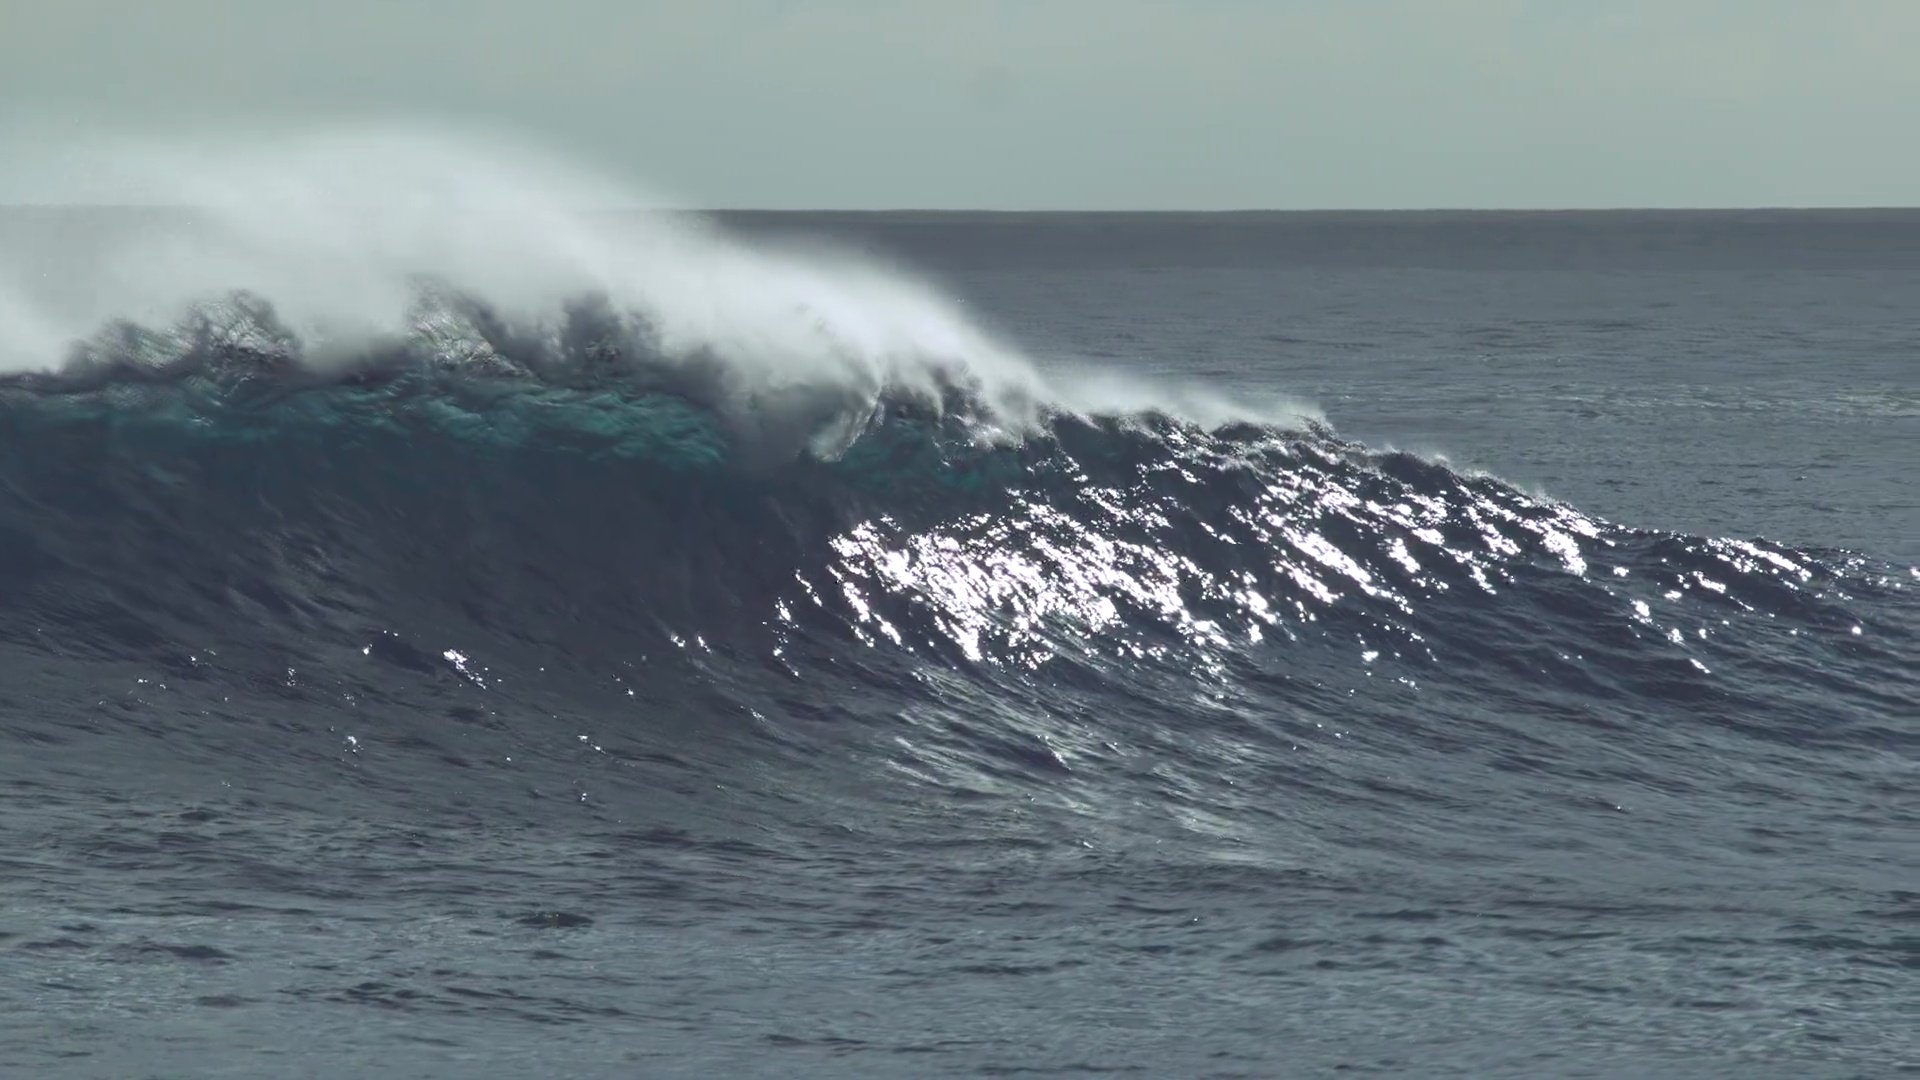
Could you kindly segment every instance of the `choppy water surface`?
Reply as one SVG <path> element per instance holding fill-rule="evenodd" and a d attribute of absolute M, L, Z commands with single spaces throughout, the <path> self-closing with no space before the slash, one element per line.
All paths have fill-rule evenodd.
<path fill-rule="evenodd" d="M 1920 215 L 743 219 L 746 232 L 823 234 L 922 268 L 1057 384 L 1099 367 L 1319 405 L 1325 418 L 1201 423 L 1179 408 L 1066 408 L 943 356 L 903 379 L 897 348 L 882 366 L 744 386 L 725 354 L 676 355 L 651 323 L 587 304 L 528 334 L 476 296 L 422 295 L 405 332 L 320 374 L 270 296 L 230 297 L 181 322 L 128 324 L 97 335 L 64 371 L 0 381 L 0 1063 L 23 1076 L 937 1075 L 1888 1076 L 1916 1064 L 1920 678 L 1920 531 L 1906 448 L 1920 443 L 1920 376 L 1909 315 L 1920 273 Z"/>

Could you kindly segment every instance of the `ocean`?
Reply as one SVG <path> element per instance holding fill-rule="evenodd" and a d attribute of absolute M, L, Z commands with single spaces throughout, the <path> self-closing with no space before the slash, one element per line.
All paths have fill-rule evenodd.
<path fill-rule="evenodd" d="M 0 250 L 35 253 L 11 296 L 60 281 L 97 332 L 16 349 L 0 396 L 0 1075 L 28 1077 L 990 1076 L 1885 1077 L 1920 1071 L 1920 320 L 1920 211 L 1222 214 L 724 214 L 696 237 L 444 259 L 453 280 L 415 281 L 384 335 L 318 332 L 300 306 L 359 256 L 354 233 L 300 273 L 230 274 L 192 310 L 130 304 L 77 269 L 166 214 L 41 208 L 0 211 Z M 644 286 L 531 294 L 520 276 L 460 272 L 539 257 Z"/>

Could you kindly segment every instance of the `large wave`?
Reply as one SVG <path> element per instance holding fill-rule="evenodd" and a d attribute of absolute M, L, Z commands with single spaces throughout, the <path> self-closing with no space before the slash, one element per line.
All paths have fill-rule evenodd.
<path fill-rule="evenodd" d="M 658 713 L 707 717 L 709 751 L 750 729 L 779 748 L 817 747 L 819 721 L 923 782 L 970 790 L 1013 783 L 1124 802 L 1142 784 L 1182 790 L 1280 768 L 1304 745 L 1332 749 L 1349 734 L 1405 752 L 1375 778 L 1464 746 L 1505 761 L 1575 760 L 1623 733 L 1692 745 L 1718 730 L 1751 742 L 1883 747 L 1908 739 L 1887 718 L 1918 697 L 1911 574 L 1849 553 L 1642 531 L 1409 455 L 1371 451 L 1286 408 L 1211 409 L 1202 396 L 1043 375 L 932 289 L 874 264 L 818 251 L 752 249 L 684 218 L 613 223 L 576 211 L 612 196 L 519 160 L 502 172 L 444 146 L 358 137 L 172 162 L 180 197 L 215 207 L 106 250 L 98 296 L 80 303 L 17 283 L 8 307 L 40 328 L 118 305 L 53 360 L 17 352 L 0 389 L 0 643 L 89 688 L 107 671 L 140 672 L 114 713 L 191 760 L 228 766 L 242 744 L 278 769 L 303 768 L 373 744 L 464 760 L 562 763 L 587 716 L 602 731 L 636 694 Z M 73 718 L 49 708 L 14 715 L 16 734 L 51 745 L 76 739 Z M 352 774 L 372 790 L 421 791 L 420 767 Z M 272 706 L 273 751 L 233 696 Z"/>

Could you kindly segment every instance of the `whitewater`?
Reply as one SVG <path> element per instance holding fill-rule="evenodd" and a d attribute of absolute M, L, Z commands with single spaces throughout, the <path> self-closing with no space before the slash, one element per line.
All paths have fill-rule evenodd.
<path fill-rule="evenodd" d="M 290 137 L 69 143 L 54 168 L 89 178 L 88 199 L 158 208 L 14 207 L 0 217 L 0 1068 L 40 1076 L 937 1075 L 1882 1076 L 1915 1062 L 1920 580 L 1903 454 L 1920 409 L 1900 297 L 1920 283 L 1920 215 L 695 215 L 524 146 L 393 128 Z"/>

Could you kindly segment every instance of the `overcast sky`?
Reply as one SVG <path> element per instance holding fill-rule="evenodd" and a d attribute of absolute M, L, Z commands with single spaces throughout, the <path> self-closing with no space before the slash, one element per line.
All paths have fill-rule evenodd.
<path fill-rule="evenodd" d="M 132 126 L 298 125 L 355 118 L 478 121 L 706 205 L 751 207 L 1250 208 L 1920 205 L 1920 0 L 815 0 L 58 0 L 10 0 L 0 26 L 0 100 L 16 120 L 88 118 Z M 0 195 L 22 197 L 6 163 L 32 159 L 45 130 L 0 129 Z"/>

